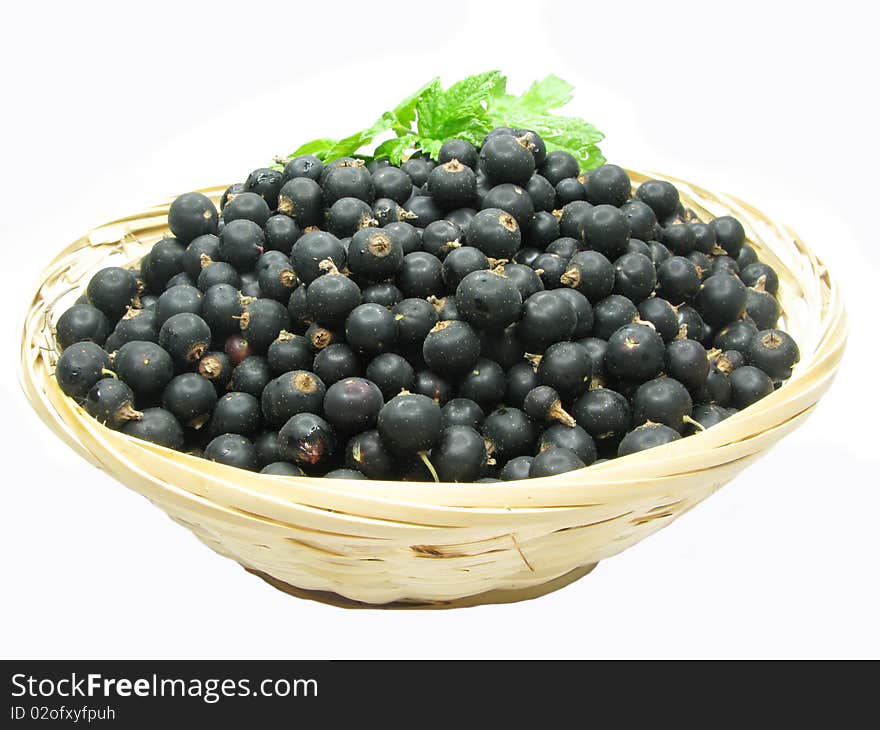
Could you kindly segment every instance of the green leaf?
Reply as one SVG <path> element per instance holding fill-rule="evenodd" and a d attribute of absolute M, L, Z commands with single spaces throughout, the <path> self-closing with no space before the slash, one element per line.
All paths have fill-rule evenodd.
<path fill-rule="evenodd" d="M 520 97 L 523 105 L 534 109 L 549 110 L 558 108 L 568 103 L 572 99 L 573 86 L 555 75 L 550 75 L 541 81 L 537 81 Z"/>
<path fill-rule="evenodd" d="M 392 114 L 401 126 L 408 129 L 416 118 L 415 108 L 421 97 L 431 88 L 440 88 L 440 81 L 439 77 L 435 77 L 418 90 L 406 98 L 393 109 Z"/>
<path fill-rule="evenodd" d="M 314 155 L 322 159 L 328 150 L 336 144 L 336 140 L 329 138 L 319 138 L 306 143 L 302 145 L 287 157 L 292 158 L 302 155 Z"/>
<path fill-rule="evenodd" d="M 325 159 L 332 160 L 352 155 L 369 143 L 377 136 L 391 128 L 395 118 L 387 111 L 370 127 L 340 140 L 333 145 L 325 154 Z"/>
<path fill-rule="evenodd" d="M 374 157 L 387 157 L 392 164 L 399 165 L 403 159 L 403 157 L 407 150 L 416 147 L 416 136 L 411 134 L 392 138 L 380 144 L 374 152 Z"/>

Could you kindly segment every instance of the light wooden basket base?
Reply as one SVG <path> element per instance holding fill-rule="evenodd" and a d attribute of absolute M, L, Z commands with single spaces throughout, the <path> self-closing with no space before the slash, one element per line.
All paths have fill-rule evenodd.
<path fill-rule="evenodd" d="M 822 263 L 794 233 L 743 202 L 670 177 L 630 171 L 635 184 L 649 177 L 669 179 L 679 187 L 684 203 L 704 219 L 729 213 L 743 221 L 751 244 L 778 271 L 785 327 L 799 343 L 802 359 L 788 383 L 765 399 L 705 432 L 662 447 L 555 477 L 493 484 L 432 484 L 265 476 L 228 467 L 133 439 L 101 426 L 58 389 L 53 376 L 57 354 L 53 325 L 80 294 L 93 273 L 104 266 L 132 264 L 167 232 L 166 217 L 170 202 L 97 228 L 64 249 L 43 272 L 25 317 L 21 342 L 21 384 L 36 411 L 55 433 L 86 459 L 152 501 L 211 548 L 288 593 L 345 606 L 453 607 L 531 598 L 556 589 L 586 574 L 597 562 L 614 555 L 673 521 L 736 475 L 804 421 L 833 380 L 846 340 L 845 314 L 838 287 Z M 218 201 L 225 185 L 203 191 Z"/>

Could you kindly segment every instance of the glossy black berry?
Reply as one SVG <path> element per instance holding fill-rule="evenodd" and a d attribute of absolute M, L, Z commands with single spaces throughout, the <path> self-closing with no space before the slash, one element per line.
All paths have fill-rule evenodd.
<path fill-rule="evenodd" d="M 240 434 L 226 433 L 217 436 L 209 442 L 205 448 L 204 455 L 206 459 L 222 464 L 249 470 L 257 470 L 258 466 L 255 448 L 251 440 Z"/>
<path fill-rule="evenodd" d="M 641 302 L 652 293 L 656 284 L 656 273 L 652 260 L 641 253 L 626 253 L 616 260 L 614 264 L 615 274 L 615 281 L 614 292 L 628 298 L 635 303 Z"/>
<path fill-rule="evenodd" d="M 313 365 L 314 357 L 304 337 L 283 330 L 273 343 L 268 347 L 266 358 L 271 372 L 275 376 L 294 370 L 311 370 Z"/>
<path fill-rule="evenodd" d="M 741 320 L 729 324 L 718 332 L 714 339 L 714 347 L 723 351 L 730 350 L 736 350 L 746 355 L 753 337 L 759 332 L 756 326 L 753 322 L 746 320 Z"/>
<path fill-rule="evenodd" d="M 440 406 L 430 398 L 420 394 L 401 394 L 394 397 L 383 406 L 378 417 L 377 428 L 383 443 L 391 451 L 400 454 L 414 454 L 428 450 L 438 441 L 441 432 L 442 415 Z"/>
<path fill-rule="evenodd" d="M 525 354 L 525 347 L 517 335 L 517 325 L 512 325 L 502 331 L 482 331 L 480 335 L 483 343 L 481 351 L 487 353 L 504 368 L 508 369 L 521 360 Z"/>
<path fill-rule="evenodd" d="M 523 408 L 528 393 L 539 385 L 534 366 L 528 361 L 523 360 L 510 367 L 507 373 L 507 390 L 505 400 L 505 404 L 518 408 Z"/>
<path fill-rule="evenodd" d="M 680 331 L 688 338 L 702 342 L 706 333 L 708 327 L 705 323 L 697 310 L 693 307 L 689 305 L 680 305 L 676 308 Z"/>
<path fill-rule="evenodd" d="M 461 426 L 468 426 L 475 429 L 480 429 L 485 419 L 485 413 L 478 403 L 467 398 L 458 397 L 448 401 L 442 408 L 442 424 L 443 428 L 456 425 Z"/>
<path fill-rule="evenodd" d="M 629 324 L 620 328 L 609 338 L 605 361 L 607 371 L 614 376 L 632 382 L 644 382 L 657 376 L 662 370 L 664 366 L 665 346 L 662 339 L 653 328 L 645 325 Z"/>
<path fill-rule="evenodd" d="M 319 351 L 314 357 L 312 371 L 325 385 L 329 386 L 336 382 L 345 378 L 361 376 L 362 372 L 361 362 L 357 354 L 346 343 L 338 342 L 329 345 Z"/>
<path fill-rule="evenodd" d="M 511 259 L 521 245 L 522 237 L 519 225 L 512 215 L 498 208 L 487 208 L 476 214 L 468 229 L 468 244 L 479 249 L 488 257 L 498 259 Z"/>
<path fill-rule="evenodd" d="M 529 194 L 523 187 L 509 183 L 504 183 L 491 188 L 482 199 L 480 208 L 485 209 L 499 209 L 511 215 L 517 222 L 521 229 L 529 223 L 535 212 L 535 206 Z"/>
<path fill-rule="evenodd" d="M 172 356 L 156 343 L 139 341 L 133 341 L 123 345 L 114 355 L 113 368 L 119 377 L 131 387 L 139 401 L 148 402 L 158 397 L 174 375 L 174 366 Z"/>
<path fill-rule="evenodd" d="M 577 178 L 566 178 L 562 180 L 557 184 L 555 189 L 556 197 L 556 207 L 560 208 L 570 202 L 577 200 L 587 200 L 586 191 L 582 182 Z"/>
<path fill-rule="evenodd" d="M 573 238 L 563 237 L 559 237 L 547 246 L 545 252 L 557 255 L 568 261 L 580 250 L 581 245 L 579 241 Z"/>
<path fill-rule="evenodd" d="M 645 423 L 626 434 L 619 444 L 618 451 L 618 456 L 624 456 L 673 442 L 681 438 L 680 432 L 663 424 L 651 423 Z"/>
<path fill-rule="evenodd" d="M 685 431 L 685 435 L 692 435 L 702 430 L 708 429 L 733 415 L 733 411 L 716 404 L 699 404 L 694 407 L 691 418 L 695 423 L 688 423 Z"/>
<path fill-rule="evenodd" d="M 722 216 L 715 219 L 709 224 L 715 234 L 717 245 L 722 249 L 730 256 L 736 259 L 745 243 L 745 232 L 741 222 L 730 216 Z"/>
<path fill-rule="evenodd" d="M 213 351 L 205 354 L 199 362 L 196 369 L 197 372 L 212 383 L 218 392 L 222 392 L 231 380 L 233 365 L 229 356 L 225 352 Z"/>
<path fill-rule="evenodd" d="M 572 305 L 564 298 L 551 291 L 542 291 L 534 294 L 523 303 L 521 318 L 517 326 L 517 335 L 524 345 L 527 352 L 536 353 L 544 352 L 551 344 L 568 340 L 577 326 L 577 315 Z"/>
<path fill-rule="evenodd" d="M 267 464 L 260 469 L 260 474 L 265 474 L 281 476 L 305 476 L 305 474 L 299 466 L 283 461 L 275 461 Z"/>
<path fill-rule="evenodd" d="M 111 324 L 104 313 L 90 304 L 75 304 L 62 314 L 57 323 L 55 329 L 58 344 L 62 351 L 74 343 L 88 341 L 103 346 L 111 331 Z"/>
<path fill-rule="evenodd" d="M 277 208 L 279 191 L 285 181 L 283 172 L 272 168 L 258 168 L 249 174 L 244 184 L 244 190 L 249 192 L 258 194 L 265 202 L 268 208 L 273 209 Z"/>
<path fill-rule="evenodd" d="M 540 359 L 537 370 L 538 381 L 543 385 L 550 386 L 560 393 L 565 400 L 569 400 L 583 393 L 587 388 L 593 373 L 592 366 L 592 360 L 584 347 L 576 342 L 560 342 L 550 346 Z"/>
<path fill-rule="evenodd" d="M 388 281 L 370 285 L 362 289 L 362 303 L 375 303 L 390 309 L 400 302 L 403 298 L 403 294 L 398 287 Z"/>
<path fill-rule="evenodd" d="M 158 342 L 157 310 L 154 305 L 143 309 L 129 309 L 119 321 L 111 334 L 107 338 L 104 344 L 104 349 L 108 352 L 112 352 L 127 342 L 135 340 Z"/>
<path fill-rule="evenodd" d="M 666 181 L 656 180 L 650 180 L 641 184 L 636 191 L 636 197 L 652 209 L 658 221 L 662 222 L 674 215 L 680 203 L 679 194 L 675 186 Z"/>
<path fill-rule="evenodd" d="M 473 368 L 480 354 L 481 344 L 479 338 L 471 325 L 464 321 L 446 320 L 439 322 L 433 327 L 424 340 L 422 352 L 425 361 L 429 368 L 441 375 L 451 377 L 460 377 Z"/>
<path fill-rule="evenodd" d="M 422 251 L 417 251 L 404 256 L 403 264 L 397 276 L 397 284 L 405 296 L 409 298 L 426 298 L 430 296 L 441 294 L 445 289 L 442 274 L 442 263 L 437 257 Z"/>
<path fill-rule="evenodd" d="M 270 217 L 263 226 L 265 239 L 265 250 L 277 250 L 289 256 L 293 246 L 302 235 L 302 231 L 295 221 L 291 218 L 282 214 L 277 214 Z"/>
<path fill-rule="evenodd" d="M 384 353 L 373 359 L 367 367 L 365 372 L 366 378 L 376 384 L 385 400 L 390 400 L 402 390 L 410 390 L 413 386 L 415 373 L 411 365 L 406 359 L 395 353 Z"/>
<path fill-rule="evenodd" d="M 330 260 L 340 272 L 346 265 L 346 252 L 339 240 L 333 234 L 323 231 L 306 232 L 294 245 L 291 254 L 291 262 L 299 279 L 307 285 L 325 273 L 324 262 Z"/>
<path fill-rule="evenodd" d="M 403 246 L 385 231 L 381 229 L 364 229 L 354 234 L 348 252 L 348 266 L 354 276 L 366 281 L 375 282 L 383 281 L 394 276 L 402 268 L 404 256 Z"/>
<path fill-rule="evenodd" d="M 699 291 L 701 283 L 701 278 L 694 263 L 685 257 L 673 256 L 661 264 L 657 269 L 657 295 L 662 297 L 674 305 L 680 304 L 691 300 Z"/>
<path fill-rule="evenodd" d="M 387 309 L 377 304 L 361 304 L 352 310 L 345 321 L 345 335 L 349 344 L 355 352 L 370 357 L 392 350 L 397 340 L 397 323 L 392 313 Z"/>
<path fill-rule="evenodd" d="M 713 229 L 710 224 L 697 221 L 688 224 L 694 237 L 694 249 L 704 254 L 709 255 L 713 253 L 717 240 Z"/>
<path fill-rule="evenodd" d="M 442 275 L 444 282 L 450 289 L 455 290 L 466 275 L 477 271 L 485 271 L 489 269 L 488 259 L 483 252 L 476 248 L 469 246 L 461 246 L 450 251 L 443 260 Z"/>
<path fill-rule="evenodd" d="M 713 326 L 720 327 L 739 319 L 745 311 L 746 299 L 746 287 L 739 278 L 731 274 L 713 274 L 705 280 L 700 288 L 696 298 L 696 304 L 704 321 Z"/>
<path fill-rule="evenodd" d="M 271 211 L 264 198 L 255 192 L 242 192 L 226 205 L 221 216 L 226 225 L 235 220 L 249 220 L 262 227 L 271 215 Z"/>
<path fill-rule="evenodd" d="M 589 172 L 584 183 L 587 200 L 595 205 L 606 204 L 620 207 L 629 199 L 631 192 L 631 182 L 627 173 L 621 167 L 611 164 L 605 164 Z"/>
<path fill-rule="evenodd" d="M 321 413 L 326 389 L 325 385 L 315 374 L 304 371 L 292 371 L 276 378 L 268 383 L 264 389 L 261 398 L 261 408 L 264 418 L 273 426 L 283 425 L 289 418 L 297 414 L 306 412 Z"/>
<path fill-rule="evenodd" d="M 148 291 L 158 294 L 164 290 L 169 279 L 183 271 L 183 257 L 186 247 L 174 237 L 166 237 L 157 242 L 146 256 L 141 260 L 141 275 Z"/>
<path fill-rule="evenodd" d="M 490 271 L 476 271 L 466 275 L 457 286 L 455 297 L 457 307 L 462 317 L 475 327 L 498 330 L 505 328 L 517 319 L 522 305 L 521 295 L 516 285 L 504 275 Z"/>
<path fill-rule="evenodd" d="M 526 225 L 521 230 L 522 241 L 525 246 L 530 246 L 539 249 L 543 249 L 551 243 L 560 237 L 559 224 L 556 218 L 552 213 L 544 211 L 538 211 Z"/>
<path fill-rule="evenodd" d="M 662 423 L 680 432 L 684 431 L 685 419 L 690 417 L 692 406 L 692 399 L 687 389 L 683 384 L 671 377 L 661 377 L 646 382 L 639 386 L 634 395 L 632 403 L 633 413 L 633 423 L 638 426 L 646 422 Z"/>
<path fill-rule="evenodd" d="M 630 427 L 631 421 L 631 408 L 629 402 L 625 396 L 614 390 L 603 388 L 595 388 L 588 391 L 577 400 L 572 407 L 572 413 L 578 424 L 598 442 L 615 441 L 623 436 Z"/>
<path fill-rule="evenodd" d="M 443 262 L 450 252 L 461 246 L 464 233 L 458 225 L 445 219 L 441 219 L 433 222 L 426 226 L 422 233 L 422 250 L 435 256 Z"/>
<path fill-rule="evenodd" d="M 607 347 L 607 341 L 594 337 L 586 337 L 577 341 L 586 351 L 591 360 L 593 371 L 593 378 L 598 377 L 603 375 L 605 366 L 604 364 Z"/>
<path fill-rule="evenodd" d="M 540 212 L 544 212 L 550 214 L 555 208 L 556 194 L 555 187 L 542 175 L 535 173 L 529 179 L 525 187 L 526 191 L 531 199 L 535 210 Z M 558 235 L 558 223 L 557 225 L 557 237 Z"/>
<path fill-rule="evenodd" d="M 696 250 L 696 236 L 690 224 L 682 223 L 677 223 L 668 226 L 663 230 L 662 243 L 674 254 L 678 256 L 687 256 Z"/>
<path fill-rule="evenodd" d="M 295 272 L 291 264 L 287 262 L 270 264 L 262 269 L 258 276 L 261 297 L 273 299 L 286 306 L 294 289 L 298 286 L 299 282 Z"/>
<path fill-rule="evenodd" d="M 509 460 L 500 471 L 499 476 L 502 481 L 513 481 L 526 479 L 530 478 L 529 472 L 534 461 L 534 457 L 530 456 L 520 456 Z"/>
<path fill-rule="evenodd" d="M 669 343 L 677 336 L 680 326 L 676 310 L 667 300 L 660 297 L 650 297 L 640 302 L 638 306 L 638 317 L 644 321 L 650 322 L 665 342 Z"/>
<path fill-rule="evenodd" d="M 558 422 L 571 428 L 576 425 L 575 419 L 564 409 L 559 393 L 552 387 L 545 385 L 540 385 L 529 391 L 522 403 L 522 409 L 530 418 L 540 423 Z"/>
<path fill-rule="evenodd" d="M 338 330 L 330 330 L 316 323 L 312 323 L 305 331 L 304 336 L 311 350 L 317 355 L 326 348 L 333 344 L 342 343 L 344 339 L 344 333 Z"/>
<path fill-rule="evenodd" d="M 490 182 L 494 185 L 505 183 L 513 183 L 519 185 L 526 185 L 529 179 L 535 171 L 535 158 L 530 150 L 526 141 L 510 135 L 499 134 L 488 138 L 483 145 L 480 152 L 480 158 L 484 170 Z"/>
<path fill-rule="evenodd" d="M 287 308 L 277 301 L 270 299 L 257 299 L 246 303 L 240 321 L 241 333 L 246 339 L 254 353 L 264 353 L 281 332 L 287 329 L 290 323 L 290 319 Z"/>
<path fill-rule="evenodd" d="M 322 222 L 324 212 L 321 186 L 316 181 L 308 177 L 297 177 L 289 180 L 280 188 L 278 203 L 278 212 L 291 217 L 300 229 L 318 225 Z"/>
<path fill-rule="evenodd" d="M 90 280 L 86 290 L 86 294 L 90 304 L 100 310 L 110 321 L 116 321 L 121 317 L 137 295 L 139 290 L 139 286 L 137 278 L 132 271 L 118 267 L 107 267 L 97 272 Z"/>
<path fill-rule="evenodd" d="M 184 425 L 195 428 L 199 428 L 207 423 L 216 404 L 218 397 L 214 385 L 207 379 L 197 373 L 190 372 L 181 374 L 173 378 L 166 386 L 162 394 L 162 406 L 170 412 Z"/>
<path fill-rule="evenodd" d="M 215 435 L 233 433 L 248 436 L 254 434 L 261 427 L 263 419 L 260 403 L 252 394 L 241 392 L 231 392 L 220 397 L 214 408 L 210 424 L 210 432 Z"/>
<path fill-rule="evenodd" d="M 247 357 L 254 353 L 254 349 L 246 339 L 241 334 L 233 334 L 226 338 L 224 342 L 224 351 L 228 356 L 233 367 L 241 362 Z"/>
<path fill-rule="evenodd" d="M 431 453 L 431 460 L 437 472 L 439 480 L 443 482 L 471 482 L 480 478 L 488 460 L 485 443 L 482 436 L 471 426 L 453 425 L 443 429 L 437 442 L 433 447 Z"/>
<path fill-rule="evenodd" d="M 563 285 L 574 289 L 587 297 L 591 304 L 595 304 L 610 295 L 614 289 L 616 276 L 614 267 L 607 257 L 597 251 L 585 251 L 575 254 L 569 261 L 565 272 L 560 280 Z"/>
<path fill-rule="evenodd" d="M 659 233 L 657 219 L 656 215 L 651 207 L 641 200 L 633 199 L 628 201 L 620 207 L 621 212 L 625 215 L 629 222 L 630 226 L 630 235 L 635 238 L 645 241 L 652 241 Z"/>
<path fill-rule="evenodd" d="M 421 231 L 405 220 L 383 226 L 383 230 L 396 242 L 399 243 L 403 251 L 404 255 L 418 251 L 421 247 Z"/>
<path fill-rule="evenodd" d="M 594 336 L 604 340 L 609 340 L 614 333 L 621 328 L 633 322 L 638 317 L 638 310 L 633 302 L 626 297 L 616 294 L 612 294 L 594 305 L 593 310 L 594 323 L 593 328 Z"/>
<path fill-rule="evenodd" d="M 792 337 L 785 332 L 777 329 L 767 329 L 757 333 L 750 342 L 746 356 L 749 363 L 765 372 L 771 379 L 779 381 L 785 380 L 791 377 L 793 367 L 800 359 L 799 349 Z"/>
<path fill-rule="evenodd" d="M 548 180 L 551 185 L 555 186 L 563 179 L 572 177 L 576 177 L 579 173 L 579 165 L 575 157 L 569 153 L 562 150 L 548 152 L 544 161 L 539 170 L 540 174 Z"/>
<path fill-rule="evenodd" d="M 119 429 L 129 421 L 139 419 L 142 414 L 134 408 L 134 393 L 129 386 L 120 380 L 110 377 L 100 378 L 89 390 L 83 404 L 86 410 L 90 415 L 101 423 L 113 429 Z"/>
<path fill-rule="evenodd" d="M 230 264 L 225 262 L 210 262 L 201 270 L 196 280 L 196 286 L 200 291 L 205 292 L 214 285 L 225 284 L 239 290 L 241 284 L 241 279 L 238 270 Z"/>
<path fill-rule="evenodd" d="M 350 469 L 356 469 L 370 479 L 394 479 L 397 475 L 398 469 L 396 460 L 393 454 L 385 447 L 377 430 L 368 430 L 354 436 L 346 444 L 344 459 L 346 467 Z"/>
<path fill-rule="evenodd" d="M 628 218 L 617 208 L 609 205 L 599 205 L 591 208 L 583 221 L 583 239 L 590 248 L 601 253 L 610 259 L 615 259 L 623 253 L 630 234 L 630 227 Z"/>
<path fill-rule="evenodd" d="M 221 338 L 240 331 L 240 318 L 243 310 L 241 294 L 232 286 L 227 284 L 218 284 L 211 287 L 205 292 L 201 311 L 203 320 L 207 323 L 214 338 Z"/>
<path fill-rule="evenodd" d="M 409 177 L 414 187 L 421 188 L 427 181 L 429 175 L 435 165 L 431 160 L 418 156 L 413 156 L 402 164 L 401 168 Z"/>
<path fill-rule="evenodd" d="M 773 295 L 777 294 L 779 285 L 779 280 L 778 275 L 774 269 L 768 265 L 762 262 L 756 262 L 748 265 L 741 270 L 740 277 L 744 284 L 749 287 L 755 287 L 763 280 L 763 289 Z"/>
<path fill-rule="evenodd" d="M 329 232 L 341 239 L 353 236 L 357 231 L 377 226 L 378 222 L 373 216 L 372 207 L 359 198 L 343 197 L 333 203 L 326 213 L 326 227 Z"/>
<path fill-rule="evenodd" d="M 762 370 L 751 365 L 747 365 L 736 369 L 728 375 L 731 388 L 731 404 L 738 409 L 744 409 L 773 392 L 773 384 L 771 378 Z"/>
<path fill-rule="evenodd" d="M 453 159 L 434 168 L 429 173 L 426 183 L 428 192 L 441 207 L 446 210 L 469 206 L 473 201 L 476 190 L 476 176 L 472 168 L 457 159 Z"/>
<path fill-rule="evenodd" d="M 402 206 L 411 196 L 412 190 L 412 182 L 409 176 L 402 169 L 392 166 L 377 169 L 372 175 L 372 181 L 376 198 L 387 198 Z"/>
<path fill-rule="evenodd" d="M 709 373 L 710 365 L 707 351 L 700 343 L 695 340 L 684 338 L 674 340 L 668 343 L 666 351 L 666 371 L 668 375 L 680 382 L 693 393 L 699 392 L 705 385 Z"/>
<path fill-rule="evenodd" d="M 540 276 L 532 267 L 514 262 L 515 263 L 506 263 L 495 268 L 495 271 L 512 282 L 518 290 L 523 301 L 535 293 L 544 289 L 544 286 Z"/>
<path fill-rule="evenodd" d="M 163 408 L 154 407 L 143 409 L 140 418 L 128 421 L 122 426 L 121 431 L 130 436 L 168 448 L 179 450 L 184 447 L 184 433 L 183 428 L 177 419 L 170 412 Z"/>
<path fill-rule="evenodd" d="M 284 166 L 283 177 L 284 181 L 299 177 L 306 177 L 317 181 L 321 178 L 324 168 L 323 162 L 317 157 L 313 155 L 301 155 L 287 161 Z"/>
<path fill-rule="evenodd" d="M 592 464 L 597 458 L 597 448 L 593 437 L 581 427 L 576 425 L 570 426 L 557 423 L 551 425 L 544 430 L 538 439 L 536 450 L 537 456 L 548 450 L 559 448 L 570 450 L 586 465 Z"/>
<path fill-rule="evenodd" d="M 265 238 L 261 227 L 252 221 L 243 219 L 234 221 L 225 225 L 220 233 L 219 254 L 222 260 L 233 266 L 240 272 L 251 270 L 263 252 L 265 244 Z"/>
<path fill-rule="evenodd" d="M 197 192 L 189 192 L 178 197 L 172 202 L 168 212 L 168 224 L 173 235 L 182 243 L 187 243 L 199 236 L 211 233 L 216 234 L 219 217 L 213 202 L 206 196 Z"/>
<path fill-rule="evenodd" d="M 495 457 L 498 462 L 505 462 L 512 458 L 532 453 L 537 435 L 536 425 L 523 411 L 516 408 L 504 406 L 494 411 L 486 417 L 483 427 L 482 432 L 488 443 L 490 454 Z"/>
<path fill-rule="evenodd" d="M 158 343 L 171 357 L 177 369 L 184 369 L 199 360 L 207 351 L 212 339 L 211 331 L 204 319 L 195 314 L 183 312 L 172 316 L 159 329 Z"/>
<path fill-rule="evenodd" d="M 231 381 L 233 390 L 247 393 L 259 399 L 263 390 L 272 378 L 272 372 L 265 357 L 258 355 L 253 355 L 245 359 L 234 368 Z"/>
<path fill-rule="evenodd" d="M 487 409 L 501 404 L 505 395 L 507 382 L 505 372 L 499 364 L 491 359 L 480 357 L 470 370 L 460 379 L 458 385 L 458 394 L 463 398 L 474 401 Z"/>
<path fill-rule="evenodd" d="M 759 287 L 751 287 L 747 291 L 745 312 L 748 318 L 752 320 L 758 329 L 770 329 L 776 326 L 781 314 L 781 308 L 775 296 L 763 290 L 759 283 Z"/>

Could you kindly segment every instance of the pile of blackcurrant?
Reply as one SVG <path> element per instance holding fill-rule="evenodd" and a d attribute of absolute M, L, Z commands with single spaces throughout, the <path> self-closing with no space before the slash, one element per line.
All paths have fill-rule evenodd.
<path fill-rule="evenodd" d="M 568 151 L 549 151 L 537 133 L 504 127 L 490 132 L 479 149 L 460 138 L 446 141 L 435 160 L 415 154 L 398 167 L 385 160 L 292 158 L 282 168 L 259 168 L 224 193 L 219 209 L 202 193 L 181 194 L 168 209 L 169 231 L 133 269 L 107 267 L 93 276 L 83 297 L 57 320 L 57 384 L 99 422 L 133 436 L 229 465 L 270 474 L 359 479 L 478 481 L 514 480 L 562 473 L 673 441 L 712 426 L 769 394 L 789 377 L 800 356 L 794 339 L 779 329 L 778 276 L 747 243 L 742 224 L 728 216 L 702 222 L 683 205 L 670 182 L 651 179 L 634 189 L 625 170 L 609 163 L 585 174 Z"/>

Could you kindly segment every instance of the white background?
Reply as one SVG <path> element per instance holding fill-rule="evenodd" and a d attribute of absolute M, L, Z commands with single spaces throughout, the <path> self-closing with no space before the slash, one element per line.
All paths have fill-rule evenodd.
<path fill-rule="evenodd" d="M 862 2 L 775 4 L 718 3 L 540 3 L 524 3 L 163 3 L 19 3 L 7 10 L 0 35 L 2 79 L 0 222 L 4 300 L 0 435 L 2 458 L 0 653 L 8 657 L 759 657 L 880 656 L 878 440 L 878 203 L 876 19 Z M 586 117 L 608 134 L 603 150 L 613 162 L 671 173 L 741 196 L 797 228 L 844 284 L 851 316 L 850 347 L 838 380 L 812 419 L 751 469 L 693 512 L 570 587 L 535 602 L 446 612 L 346 611 L 290 598 L 215 555 L 143 499 L 77 458 L 33 416 L 16 383 L 17 325 L 29 286 L 54 252 L 94 225 L 194 187 L 243 179 L 251 169 L 313 137 L 342 135 L 369 123 L 388 106 L 438 72 L 447 82 L 490 67 L 504 70 L 517 91 L 551 71 L 575 83 L 578 92 L 569 112 Z"/>

